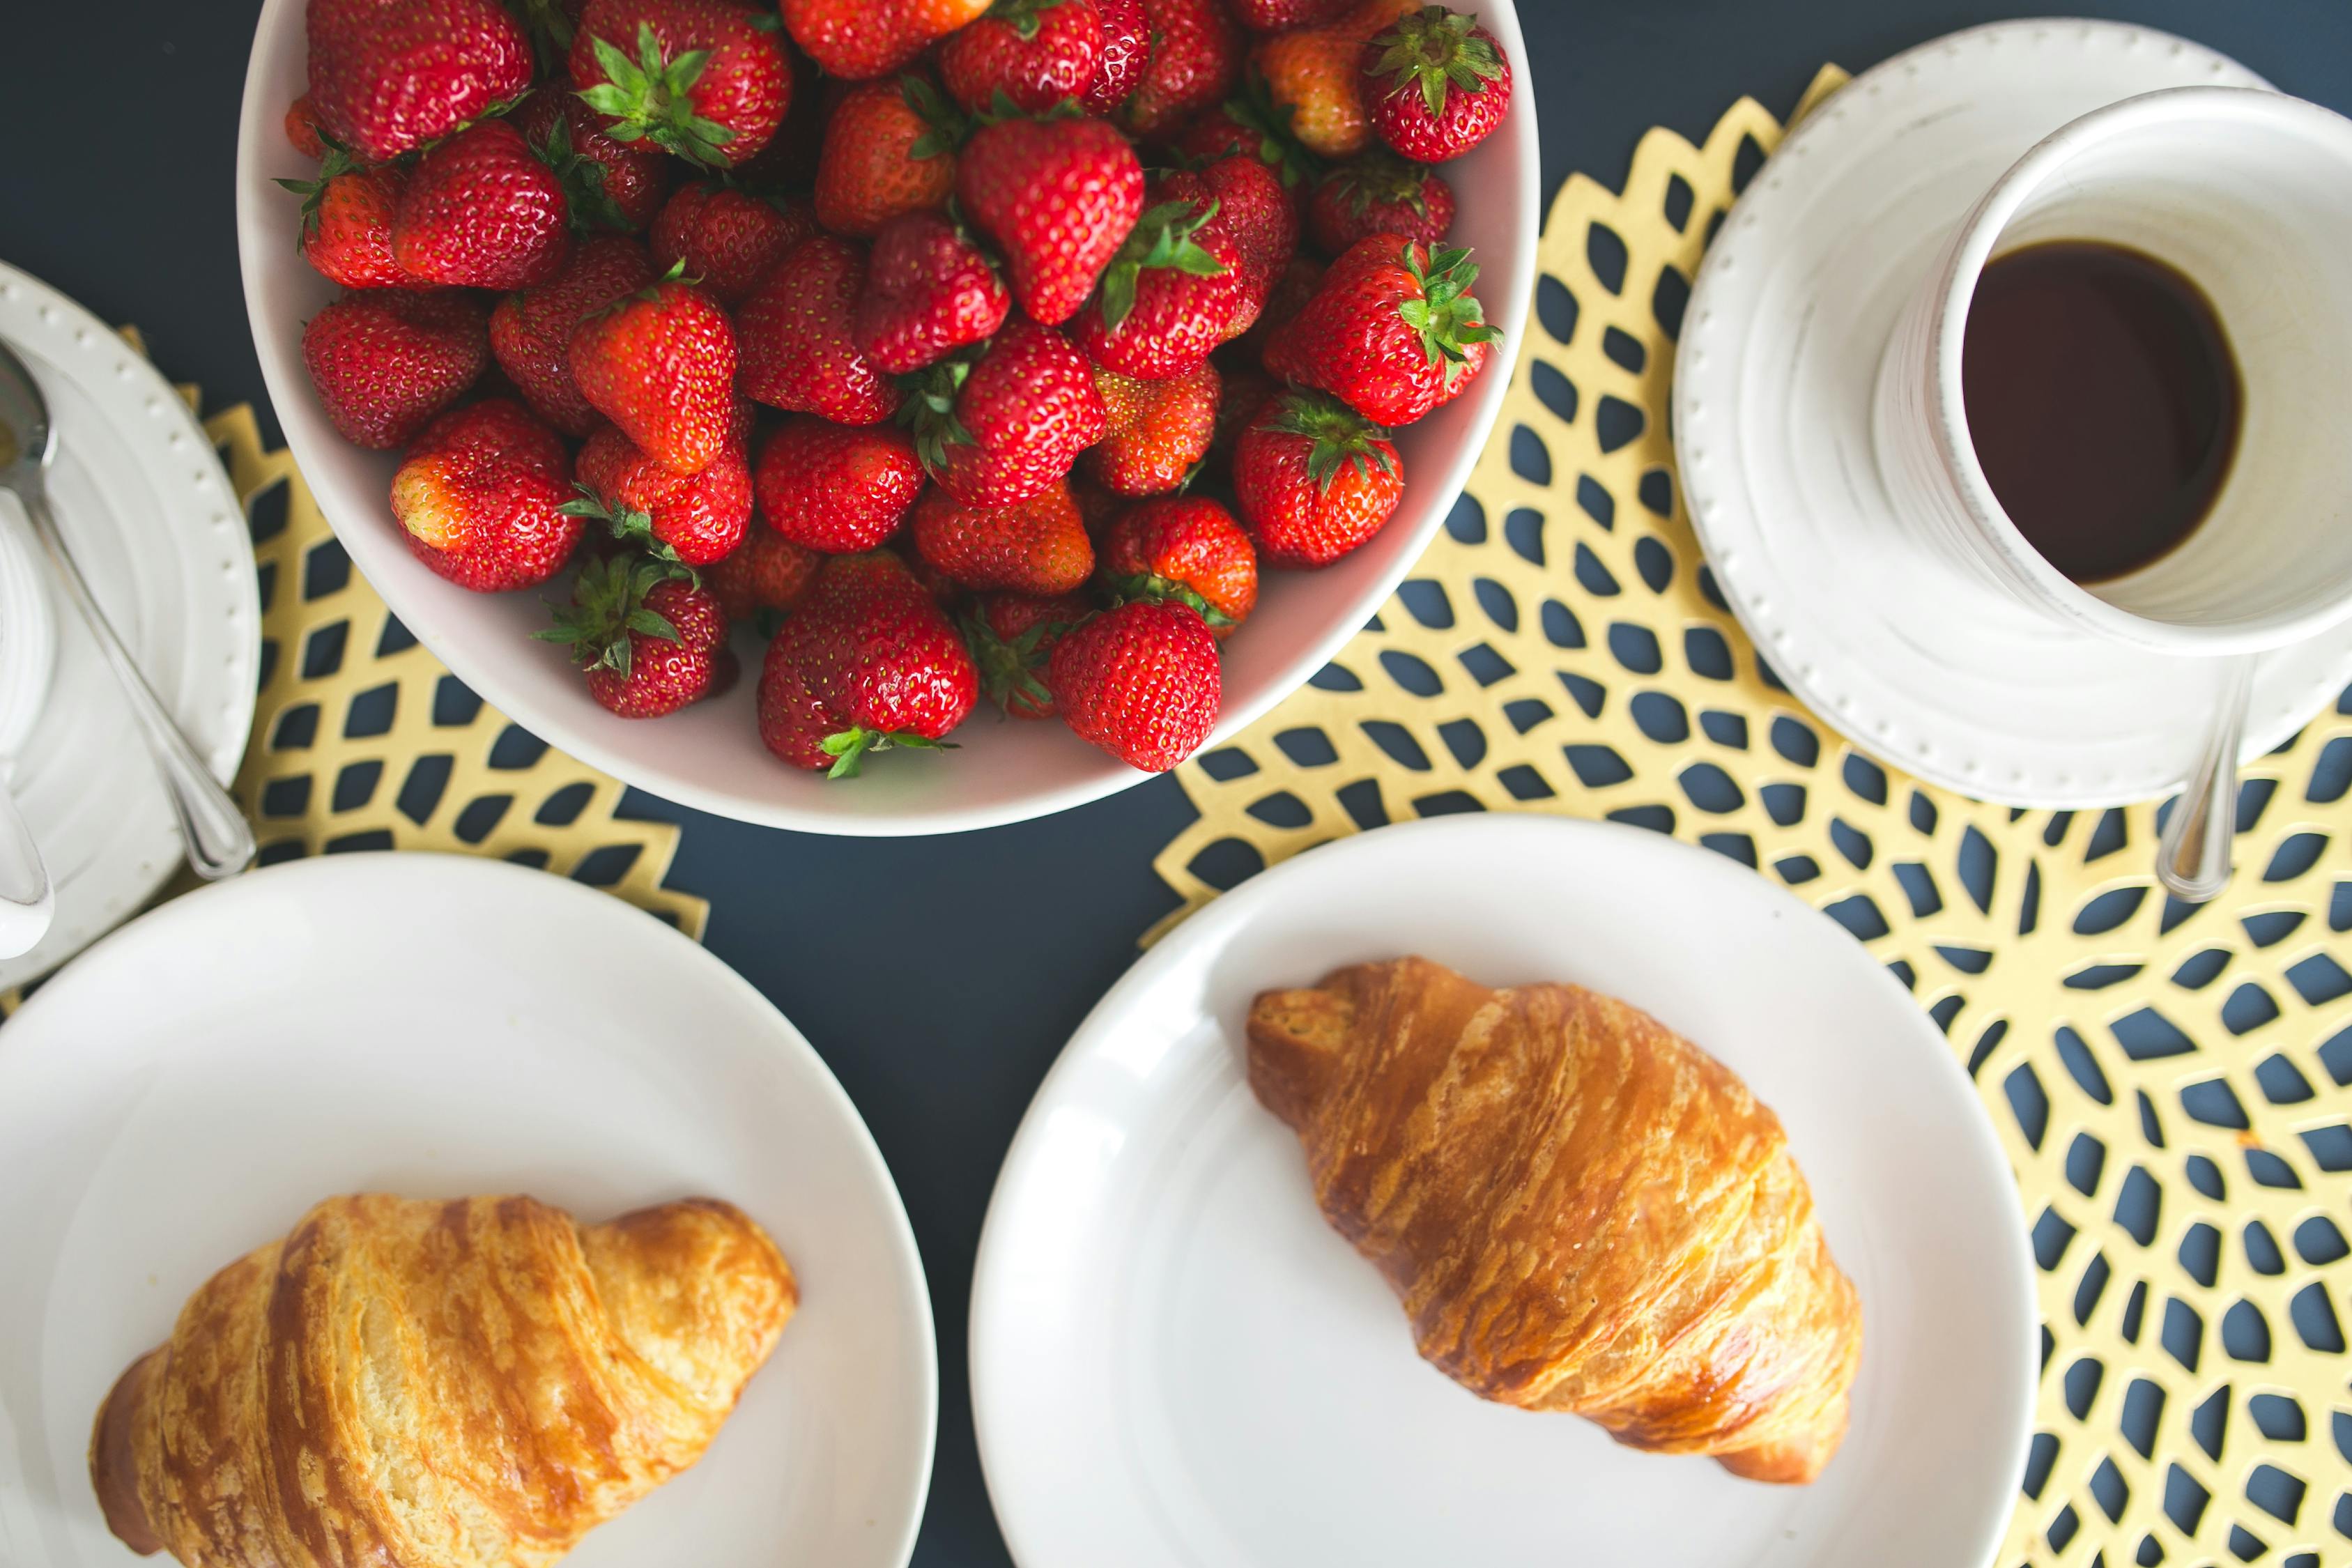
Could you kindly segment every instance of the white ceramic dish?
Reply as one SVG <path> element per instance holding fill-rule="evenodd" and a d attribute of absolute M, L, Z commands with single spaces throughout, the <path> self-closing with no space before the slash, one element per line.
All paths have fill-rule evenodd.
<path fill-rule="evenodd" d="M 91 1415 L 124 1365 L 167 1337 L 183 1300 L 215 1269 L 286 1228 L 320 1197 L 365 1189 L 435 1197 L 522 1190 L 598 1220 L 648 1203 L 703 1193 L 737 1202 L 773 1234 L 800 1276 L 803 1307 L 703 1461 L 585 1540 L 566 1568 L 807 1563 L 835 1568 L 903 1568 L 927 1495 L 938 1401 L 934 1339 L 921 1264 L 890 1176 L 855 1109 L 809 1045 L 746 983 L 688 939 L 602 892 L 495 861 L 373 854 L 289 863 L 175 900 L 110 939 L 41 990 L 0 1033 L 0 1558 L 15 1568 L 126 1568 L 139 1561 L 104 1530 L 84 1468 Z"/>
<path fill-rule="evenodd" d="M 50 574 L 28 523 L 17 507 L 8 504 L 0 507 L 0 787 L 5 787 L 15 756 L 23 750 L 40 717 L 56 665 L 57 627 L 48 588 Z"/>
<path fill-rule="evenodd" d="M 1250 881 L 1176 928 L 1090 1014 L 1040 1089 L 1000 1176 L 980 1248 L 971 1313 L 973 1393 L 981 1452 L 999 1519 L 1022 1568 L 1296 1568 L 1299 1564 L 1643 1564 L 1645 1568 L 1982 1568 L 2000 1543 L 2022 1471 L 2036 1375 L 2032 1272 L 2014 1186 L 1994 1135 L 1948 1046 L 1901 986 L 1832 921 L 1727 859 L 1636 829 L 1535 816 L 1425 820 L 1317 848 Z M 1417 1359 L 1404 1316 L 1383 1281 L 1318 1216 L 1295 1136 L 1254 1100 L 1240 1070 L 1240 1025 L 1259 989 L 1311 983 L 1338 964 L 1417 952 L 1494 984 L 1548 978 L 1582 983 L 1634 1001 L 1717 1054 L 1782 1116 L 1835 1253 L 1864 1300 L 1865 1349 L 1849 1436 L 1822 1480 L 1790 1489 L 1737 1480 L 1711 1461 L 1621 1449 L 1590 1423 L 1482 1403 Z"/>
<path fill-rule="evenodd" d="M 784 768 L 763 750 L 753 725 L 754 683 L 656 724 L 619 720 L 598 707 L 557 649 L 529 636 L 547 622 L 538 595 L 471 595 L 433 575 L 401 545 L 385 501 L 394 458 L 351 447 L 327 424 L 299 357 L 300 328 L 333 292 L 296 251 L 297 205 L 273 178 L 310 173 L 284 139 L 280 117 L 306 82 L 302 0 L 266 0 L 258 26 L 243 103 L 237 174 L 238 232 L 247 300 L 266 382 L 289 442 L 324 511 L 358 566 L 400 616 L 456 673 L 513 719 L 572 755 L 667 798 L 733 818 L 803 830 L 850 835 L 915 835 L 974 829 L 1059 811 L 1141 782 L 1144 777 L 1054 725 L 1000 721 L 985 710 L 958 731 L 954 754 L 887 757 L 850 788 Z M 1536 107 L 1517 19 L 1509 0 L 1482 0 L 1477 8 L 1509 56 L 1517 86 L 1505 123 L 1470 156 L 1445 167 L 1461 202 L 1454 238 L 1475 247 L 1482 270 L 1475 292 L 1505 335 L 1478 385 L 1455 403 L 1397 435 L 1408 487 L 1391 523 L 1373 542 L 1324 572 L 1270 574 L 1250 626 L 1226 647 L 1221 738 L 1237 731 L 1311 676 L 1372 615 L 1418 557 L 1453 505 L 1502 406 L 1531 299 L 1540 217 Z"/>
<path fill-rule="evenodd" d="M 162 701 L 221 781 L 234 777 L 250 731 L 257 682 L 260 616 L 253 552 L 243 510 L 207 437 L 167 380 L 100 320 L 38 279 L 0 262 L 0 331 L 34 370 L 59 433 L 48 480 L 51 507 L 95 593 Z M 57 912 L 47 935 L 28 953 L 0 962 L 0 990 L 37 978 L 138 910 L 182 865 L 181 844 L 172 809 L 134 722 L 95 641 L 54 592 L 45 595 L 58 625 L 47 694 L 9 765 L 9 785 L 57 887 Z M 0 494 L 7 527 L 25 529 L 14 500 Z"/>
<path fill-rule="evenodd" d="M 1766 659 L 1801 700 L 1856 744 L 1906 771 L 1965 794 L 2023 807 L 2079 808 L 2121 805 L 2171 792 L 2193 764 L 2223 671 L 2210 662 L 2123 646 L 2035 613 L 1993 584 L 1943 569 L 1897 527 L 1873 446 L 1872 414 L 1879 362 L 1897 317 L 1927 279 L 1953 230 L 2008 168 L 2044 137 L 2095 108 L 2160 89 L 2197 85 L 2263 87 L 2252 73 L 2204 47 L 2147 29 L 2102 22 L 2045 20 L 1994 24 L 1920 47 L 1859 76 L 1795 129 L 1748 187 L 1707 253 L 1694 289 L 1676 367 L 1674 430 L 1689 511 L 1718 583 Z M 2352 626 L 2263 655 L 2245 742 L 2248 759 L 2276 747 L 2352 681 Z"/>

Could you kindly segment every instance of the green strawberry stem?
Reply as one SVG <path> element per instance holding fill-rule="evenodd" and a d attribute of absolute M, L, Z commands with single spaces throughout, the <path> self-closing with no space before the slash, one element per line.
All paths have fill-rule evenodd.
<path fill-rule="evenodd" d="M 583 564 L 575 582 L 572 605 L 552 607 L 554 624 L 533 634 L 534 638 L 568 645 L 573 660 L 584 670 L 609 668 L 625 681 L 631 673 L 634 633 L 675 642 L 682 640 L 673 622 L 644 605 L 646 594 L 675 573 L 658 561 L 616 556 Z"/>
<path fill-rule="evenodd" d="M 958 395 L 971 368 L 969 358 L 953 358 L 896 378 L 904 396 L 895 419 L 908 427 L 914 436 L 919 459 L 935 479 L 943 471 L 949 447 L 977 444 L 975 437 L 958 417 L 956 408 Z"/>
<path fill-rule="evenodd" d="M 823 753 L 835 759 L 826 776 L 830 779 L 842 779 L 858 776 L 865 755 L 892 749 L 955 750 L 956 744 L 908 732 L 885 732 L 859 725 L 824 737 L 818 747 Z"/>
<path fill-rule="evenodd" d="M 1234 625 L 1233 617 L 1212 605 L 1192 586 L 1156 574 L 1144 573 L 1107 578 L 1107 583 L 1120 602 L 1176 603 L 1194 610 L 1212 629 Z"/>
<path fill-rule="evenodd" d="M 615 540 L 635 545 L 650 556 L 674 568 L 673 574 L 698 583 L 698 575 L 682 560 L 672 546 L 656 534 L 648 513 L 610 502 L 591 486 L 578 484 L 579 499 L 565 502 L 557 509 L 562 514 L 606 523 Z"/>
<path fill-rule="evenodd" d="M 1133 310 L 1139 274 L 1146 268 L 1170 268 L 1199 277 L 1222 276 L 1227 268 L 1192 237 L 1216 214 L 1221 204 L 1213 199 L 1197 212 L 1191 202 L 1181 198 L 1156 205 L 1145 212 L 1104 271 L 1100 283 L 1102 317 L 1107 327 L 1117 328 Z"/>
<path fill-rule="evenodd" d="M 593 37 L 591 48 L 607 80 L 580 91 L 579 98 L 610 121 L 606 133 L 624 143 L 646 138 L 691 162 L 722 169 L 730 163 L 722 149 L 736 137 L 733 130 L 697 114 L 691 90 L 708 65 L 709 50 L 688 50 L 665 64 L 658 39 L 649 23 L 640 22 L 636 40 L 637 58 L 634 60 L 608 40 Z"/>
<path fill-rule="evenodd" d="M 318 132 L 320 141 L 327 149 L 315 179 L 307 181 L 278 177 L 274 183 L 305 198 L 299 210 L 301 221 L 297 237 L 298 251 L 318 230 L 324 196 L 329 184 L 342 174 L 363 166 L 347 148 L 322 132 Z"/>
<path fill-rule="evenodd" d="M 1008 24 L 1019 38 L 1024 41 L 1034 39 L 1041 26 L 1041 13 L 1063 4 L 1065 0 L 994 0 L 984 17 Z"/>
<path fill-rule="evenodd" d="M 1368 152 L 1354 162 L 1334 172 L 1331 178 L 1351 214 L 1360 218 L 1372 205 L 1406 205 L 1420 217 L 1427 218 L 1426 179 L 1429 168 L 1383 151 Z"/>
<path fill-rule="evenodd" d="M 1274 168 L 1286 189 L 1315 179 L 1322 173 L 1322 160 L 1297 139 L 1293 129 L 1297 106 L 1276 101 L 1263 75 L 1254 64 L 1249 69 L 1243 94 L 1224 100 L 1221 111 L 1235 124 L 1258 135 L 1257 154 L 1260 161 Z"/>
<path fill-rule="evenodd" d="M 1409 241 L 1402 249 L 1403 265 L 1422 287 L 1423 298 L 1402 300 L 1398 307 L 1401 319 L 1418 332 L 1429 365 L 1444 364 L 1444 384 L 1450 388 L 1465 365 L 1467 344 L 1497 339 L 1498 330 L 1484 322 L 1481 303 L 1466 291 L 1479 274 L 1466 247 L 1445 248 L 1418 258 L 1422 247 Z"/>
<path fill-rule="evenodd" d="M 1293 391 L 1277 399 L 1268 414 L 1261 416 L 1257 429 L 1299 437 L 1308 440 L 1307 472 L 1320 492 L 1327 492 L 1342 467 L 1352 467 L 1360 478 L 1369 478 L 1373 466 L 1393 477 L 1397 465 L 1385 443 L 1387 432 L 1334 397 L 1317 392 Z"/>
<path fill-rule="evenodd" d="M 924 78 L 909 73 L 899 77 L 900 97 L 928 129 L 908 149 L 908 159 L 920 161 L 958 149 L 970 133 L 973 123 Z"/>
<path fill-rule="evenodd" d="M 561 111 L 554 116 L 545 134 L 531 149 L 551 170 L 564 188 L 571 226 L 575 234 L 585 236 L 599 228 L 626 232 L 631 225 L 605 187 L 607 172 L 604 163 L 573 150 L 568 120 Z"/>
<path fill-rule="evenodd" d="M 1008 710 L 1016 696 L 1042 710 L 1053 701 L 1052 693 L 1036 673 L 1045 662 L 1038 647 L 1049 634 L 1057 635 L 1067 628 L 1066 624 L 1049 622 L 1034 625 L 1009 641 L 1000 637 L 977 613 L 962 616 L 961 628 L 978 670 L 982 690 L 1002 708 Z"/>
<path fill-rule="evenodd" d="M 1393 30 L 1372 40 L 1382 52 L 1369 73 L 1390 79 L 1390 94 L 1418 89 L 1432 117 L 1443 114 L 1450 89 L 1476 93 L 1485 91 L 1486 82 L 1502 75 L 1505 67 L 1497 50 L 1488 39 L 1474 37 L 1477 17 L 1453 12 L 1441 5 L 1429 5 L 1399 20 Z"/>

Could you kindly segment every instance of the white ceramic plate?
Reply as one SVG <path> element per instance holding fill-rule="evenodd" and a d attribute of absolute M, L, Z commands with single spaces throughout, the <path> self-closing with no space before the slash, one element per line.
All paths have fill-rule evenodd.
<path fill-rule="evenodd" d="M 232 779 L 247 742 L 256 697 L 261 626 L 254 558 L 244 514 L 208 437 L 163 375 L 100 320 L 39 280 L 0 261 L 0 333 L 34 369 L 59 435 L 48 482 L 50 505 L 93 590 L 163 702 L 222 782 Z M 180 838 L 166 795 L 96 642 L 52 592 L 58 638 L 46 700 L 9 768 L 9 786 L 41 849 L 57 892 L 57 918 L 32 952 L 0 963 L 0 990 L 36 979 L 138 910 L 182 864 Z M 0 494 L 9 528 L 24 527 L 15 499 Z"/>
<path fill-rule="evenodd" d="M 521 1190 L 596 1221 L 652 1202 L 705 1194 L 735 1201 L 772 1233 L 799 1274 L 803 1305 L 702 1462 L 586 1539 L 566 1568 L 824 1564 L 826 1568 L 900 1568 L 908 1559 L 927 1490 L 938 1405 L 934 1338 L 921 1265 L 890 1176 L 855 1109 L 811 1047 L 749 984 L 688 939 L 605 894 L 496 861 L 373 854 L 289 863 L 178 899 L 108 940 L 38 992 L 0 1036 L 0 1560 L 14 1568 L 125 1568 L 138 1561 L 106 1531 L 87 1479 L 85 1450 L 96 1405 L 129 1362 L 167 1337 L 183 1300 L 219 1267 L 286 1229 L 318 1198 L 363 1189 L 433 1198 Z"/>
<path fill-rule="evenodd" d="M 349 447 L 326 422 L 299 356 L 300 328 L 333 293 L 296 252 L 298 205 L 273 179 L 310 173 L 282 134 L 282 112 L 306 81 L 302 0 L 266 0 L 245 89 L 238 157 L 238 232 L 246 295 L 262 369 L 287 438 L 326 515 L 358 566 L 403 621 L 463 679 L 517 721 L 575 757 L 664 797 L 726 816 L 805 831 L 881 836 L 965 831 L 1056 812 L 1140 783 L 1145 777 L 1055 725 L 999 721 L 989 704 L 957 733 L 955 753 L 885 757 L 850 788 L 782 766 L 761 745 L 754 724 L 754 680 L 657 724 L 621 720 L 598 708 L 559 651 L 529 635 L 547 623 L 538 595 L 472 595 L 435 576 L 402 546 L 385 500 L 394 458 Z M 1373 614 L 1424 549 L 1456 499 L 1502 406 L 1531 299 L 1540 215 L 1535 95 L 1510 0 L 1482 0 L 1477 9 L 1509 57 L 1517 86 L 1505 123 L 1467 158 L 1444 166 L 1461 202 L 1454 240 L 1475 247 L 1483 270 L 1475 291 L 1505 336 L 1478 384 L 1455 403 L 1396 435 L 1408 486 L 1391 522 L 1375 541 L 1328 570 L 1269 574 L 1249 626 L 1224 647 L 1223 715 L 1211 746 L 1242 729 L 1315 673 Z M 756 671 L 757 648 L 741 648 Z"/>
<path fill-rule="evenodd" d="M 1731 861 L 1635 828 L 1506 815 L 1392 826 L 1313 850 L 1252 880 L 1177 927 L 1091 1013 L 1042 1087 L 1000 1176 L 980 1248 L 971 1321 L 975 1416 L 991 1498 L 1022 1568 L 1297 1568 L 1301 1564 L 1642 1564 L 1645 1568 L 1981 1568 L 2001 1539 L 2022 1470 L 2036 1370 L 2032 1271 L 2015 1191 L 1992 1131 L 1947 1044 L 1905 991 L 1834 923 Z M 1485 1404 L 1422 1362 L 1389 1288 L 1318 1216 L 1296 1138 L 1250 1094 L 1240 1068 L 1242 1020 L 1260 989 L 1311 984 L 1338 964 L 1413 952 L 1488 982 L 1575 981 L 1629 999 L 1717 1054 L 1782 1117 L 1835 1252 L 1864 1301 L 1865 1348 L 1850 1436 L 1821 1481 L 1793 1489 L 1740 1481 L 1706 1459 L 1621 1449 L 1588 1422 Z"/>
<path fill-rule="evenodd" d="M 2265 86 L 2253 73 L 2201 47 L 2147 29 L 2108 23 L 2044 20 L 1981 26 L 1908 51 L 1860 76 L 1799 125 L 1749 185 L 1708 251 L 1695 286 L 1676 367 L 1674 426 L 1689 510 L 1718 583 L 1763 655 L 1794 694 L 1857 745 L 1910 773 L 1969 795 L 2021 806 L 2074 808 L 2120 805 L 2171 792 L 2193 764 L 2221 671 L 2214 662 L 2140 651 L 2050 626 L 1993 588 L 1943 570 L 1924 573 L 1896 531 L 1874 458 L 1870 414 L 1878 363 L 1894 322 L 1954 227 L 1998 177 L 2042 137 L 2093 109 L 2150 90 L 2188 85 Z M 2352 675 L 2352 625 L 2263 657 L 2243 752 L 2249 759 L 2273 748 L 2336 699 Z"/>

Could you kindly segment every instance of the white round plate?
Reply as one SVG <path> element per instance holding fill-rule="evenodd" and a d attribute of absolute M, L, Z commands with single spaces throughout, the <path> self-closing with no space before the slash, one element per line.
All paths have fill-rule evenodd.
<path fill-rule="evenodd" d="M 979 1445 L 997 1515 L 1022 1568 L 1423 1568 L 1426 1564 L 1642 1564 L 1643 1568 L 1980 1568 L 2001 1539 L 2022 1471 L 2035 1377 L 2032 1271 L 2015 1191 L 1991 1130 L 1947 1044 L 1901 986 L 1832 921 L 1729 860 L 1633 827 L 1500 815 L 1420 821 L 1317 848 L 1252 880 L 1180 925 L 1105 997 L 1061 1055 L 1018 1131 L 986 1220 L 973 1287 L 971 1352 Z M 1240 1066 L 1244 1014 L 1260 989 L 1312 984 L 1337 965 L 1418 952 L 1493 984 L 1575 981 L 1633 1001 L 1716 1054 L 1781 1116 L 1832 1245 L 1863 1300 L 1866 1342 L 1849 1436 L 1822 1479 L 1800 1489 L 1741 1481 L 1710 1461 L 1622 1449 L 1589 1422 L 1484 1403 L 1417 1358 L 1404 1314 L 1382 1280 L 1318 1215 L 1296 1137 L 1252 1097 Z"/>
<path fill-rule="evenodd" d="M 1796 696 L 1860 747 L 1920 777 L 1973 796 L 2021 806 L 2067 808 L 2119 805 L 2171 792 L 2192 767 L 2221 675 L 2218 663 L 2138 651 L 2051 626 L 1990 587 L 1922 563 L 1895 529 L 1874 455 L 1870 416 L 1878 362 L 1895 320 L 1954 227 L 1999 176 L 2042 137 L 2093 109 L 2150 90 L 2195 84 L 2264 87 L 2259 77 L 2208 49 L 2143 27 L 2053 19 L 1995 24 L 1925 45 L 1864 73 L 1801 122 L 1749 184 L 1704 259 L 1687 311 L 1674 386 L 1675 443 L 1689 512 L 1718 584 L 1766 659 Z M 2352 624 L 2263 658 L 2245 749 L 2250 759 L 2283 742 L 2352 680 Z"/>
<path fill-rule="evenodd" d="M 48 479 L 49 504 L 93 590 L 160 699 L 222 782 L 232 779 L 245 750 L 256 700 L 261 624 L 254 556 L 243 511 L 208 437 L 165 378 L 100 320 L 41 281 L 0 261 L 0 334 L 33 368 L 58 432 Z M 182 864 L 181 842 L 169 803 L 131 718 L 93 638 L 53 592 L 58 630 L 56 665 L 39 717 L 8 770 L 9 786 L 43 853 L 58 898 L 50 931 L 29 953 L 0 962 L 0 991 L 34 980 L 136 911 Z M 15 498 L 0 492 L 10 526 L 24 525 Z"/>
<path fill-rule="evenodd" d="M 803 1305 L 702 1462 L 586 1538 L 566 1568 L 824 1564 L 827 1568 L 901 1568 L 909 1556 L 928 1487 L 938 1404 L 935 1351 L 924 1273 L 891 1177 L 856 1111 L 813 1049 L 746 982 L 685 937 L 603 892 L 496 861 L 388 853 L 292 862 L 177 899 L 106 941 L 36 994 L 0 1034 L 0 1556 L 14 1568 L 129 1568 L 139 1560 L 107 1532 L 87 1479 L 86 1448 L 97 1404 L 132 1359 L 167 1338 L 184 1299 L 221 1266 L 287 1229 L 319 1198 L 368 1189 L 427 1198 L 523 1191 L 594 1222 L 655 1202 L 703 1194 L 736 1202 L 773 1235 L 800 1277 Z"/>
<path fill-rule="evenodd" d="M 530 638 L 548 616 L 538 594 L 471 595 L 436 577 L 403 546 L 386 500 L 394 458 L 346 444 L 326 420 L 299 356 L 301 327 L 333 294 L 295 248 L 299 205 L 274 180 L 312 172 L 285 141 L 281 116 L 305 82 L 304 0 L 265 0 L 247 79 L 238 150 L 237 218 L 245 290 L 260 363 L 288 441 L 326 515 L 359 568 L 404 623 L 466 682 L 515 721 L 568 753 L 657 795 L 716 815 L 797 830 L 854 836 L 918 835 L 973 830 L 1057 812 L 1134 785 L 1149 777 L 1081 742 L 1060 724 L 1002 721 L 985 700 L 946 756 L 910 753 L 877 759 L 852 787 L 785 767 L 767 752 L 755 732 L 755 680 L 654 724 L 617 718 L 599 707 L 558 649 Z M 1531 299 L 1541 216 L 1536 108 L 1516 13 L 1509 0 L 1483 0 L 1477 9 L 1510 59 L 1518 85 L 1503 125 L 1468 156 L 1445 166 L 1460 201 L 1453 242 L 1474 247 L 1482 269 L 1475 292 L 1503 335 L 1478 384 L 1455 402 L 1395 435 L 1408 483 L 1391 521 L 1372 542 L 1321 572 L 1268 572 L 1249 626 L 1223 647 L 1223 710 L 1209 747 L 1237 732 L 1311 677 L 1371 617 L 1429 543 L 1459 494 L 1503 405 Z M 746 636 L 738 650 L 755 673 L 760 652 Z"/>

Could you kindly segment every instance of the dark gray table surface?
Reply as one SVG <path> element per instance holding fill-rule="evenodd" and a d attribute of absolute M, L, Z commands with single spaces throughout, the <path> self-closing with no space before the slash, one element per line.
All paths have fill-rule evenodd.
<path fill-rule="evenodd" d="M 964 1315 L 973 1254 L 995 1171 L 1033 1089 L 1076 1022 L 1136 955 L 1135 936 L 1174 904 L 1150 859 L 1192 816 L 1178 785 L 1161 778 L 1083 809 L 1012 827 L 941 839 L 830 839 L 745 826 L 634 795 L 629 808 L 688 825 L 671 881 L 712 901 L 708 945 L 769 995 L 816 1044 L 863 1112 L 896 1175 L 924 1255 L 940 1334 L 941 1411 L 936 1478 L 915 1563 L 921 1568 L 1006 1563 L 978 1465 L 967 1393 Z M 257 0 L 117 0 L 95 37 L 88 7 L 16 0 L 6 6 L 14 44 L 5 157 L 0 157 L 0 256 L 73 294 L 108 321 L 138 323 L 167 374 L 201 384 L 212 407 L 250 399 L 278 440 L 247 329 L 234 236 L 232 183 L 237 110 Z M 1984 0 L 1520 0 L 1541 120 L 1546 195 L 1573 169 L 1616 185 L 1641 132 L 1662 123 L 1696 140 L 1743 93 L 1785 113 L 1823 61 L 1855 69 L 1957 26 L 2053 9 Z M 2352 111 L 2352 5 L 2344 0 L 2100 0 L 2059 10 L 2146 22 L 2222 48 L 2288 90 Z"/>

